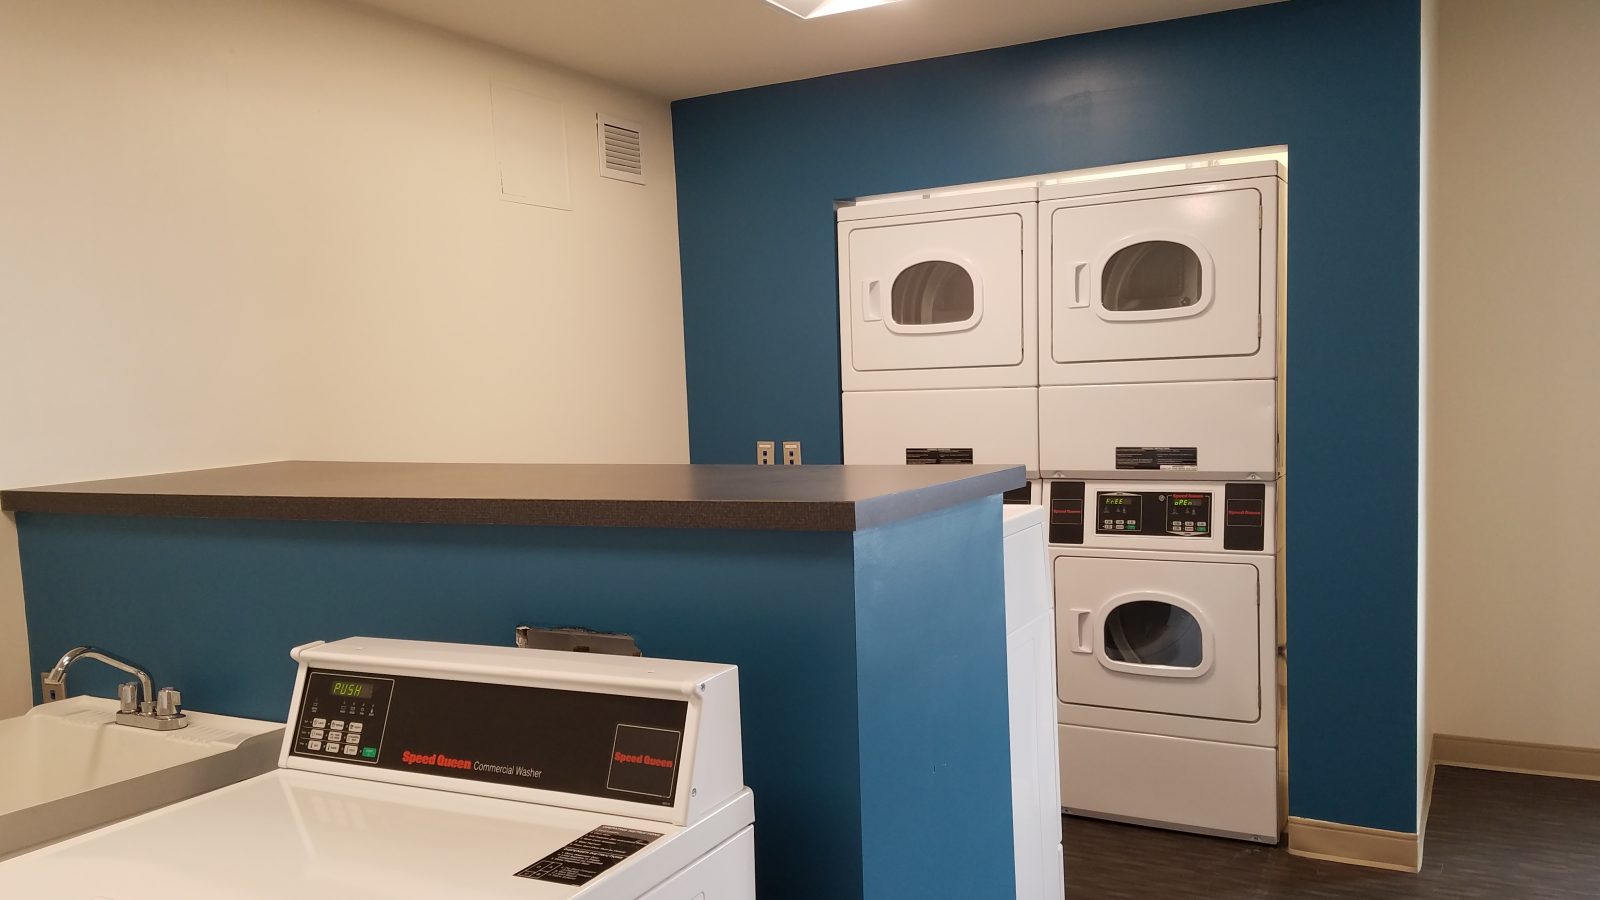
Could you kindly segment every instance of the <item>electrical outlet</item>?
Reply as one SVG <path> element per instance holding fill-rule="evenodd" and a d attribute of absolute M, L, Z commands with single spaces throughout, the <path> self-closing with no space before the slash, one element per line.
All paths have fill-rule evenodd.
<path fill-rule="evenodd" d="M 802 461 L 801 458 L 801 441 L 785 441 L 783 444 L 783 465 L 800 465 Z"/>
<path fill-rule="evenodd" d="M 775 442 L 771 441 L 756 441 L 756 461 L 758 465 L 773 465 L 775 462 Z"/>

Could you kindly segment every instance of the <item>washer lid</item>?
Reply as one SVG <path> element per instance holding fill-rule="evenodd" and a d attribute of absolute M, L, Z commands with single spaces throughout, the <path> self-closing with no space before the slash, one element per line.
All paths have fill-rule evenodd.
<path fill-rule="evenodd" d="M 335 897 L 345 900 L 417 898 L 556 900 L 618 900 L 635 897 L 687 865 L 752 821 L 754 807 L 748 790 L 702 822 L 687 828 L 659 822 L 291 770 L 280 770 L 0 863 L 0 896 L 120 900 L 168 900 L 175 897 L 245 900 Z M 621 857 L 587 880 L 580 864 L 545 881 L 518 874 L 587 835 L 602 856 Z"/>

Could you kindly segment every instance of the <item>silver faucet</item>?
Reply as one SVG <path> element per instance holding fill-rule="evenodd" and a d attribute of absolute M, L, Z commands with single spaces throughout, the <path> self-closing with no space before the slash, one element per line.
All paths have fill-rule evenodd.
<path fill-rule="evenodd" d="M 80 646 L 67 651 L 50 671 L 41 675 L 41 685 L 44 703 L 66 699 L 66 674 L 73 664 L 83 658 L 94 659 L 136 677 L 139 681 L 120 683 L 118 690 L 120 708 L 115 717 L 118 724 L 164 731 L 182 728 L 189 724 L 187 718 L 181 711 L 181 693 L 170 686 L 153 693 L 151 678 L 143 669 L 93 647 Z"/>

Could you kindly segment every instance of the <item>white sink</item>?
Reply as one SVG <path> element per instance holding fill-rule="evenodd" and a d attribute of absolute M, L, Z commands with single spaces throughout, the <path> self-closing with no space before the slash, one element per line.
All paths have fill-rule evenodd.
<path fill-rule="evenodd" d="M 98 697 L 80 696 L 35 707 L 24 715 L 0 721 L 0 847 L 2 858 L 272 770 L 276 766 L 284 728 L 283 724 L 187 711 L 189 727 L 162 733 L 113 723 L 118 702 Z"/>

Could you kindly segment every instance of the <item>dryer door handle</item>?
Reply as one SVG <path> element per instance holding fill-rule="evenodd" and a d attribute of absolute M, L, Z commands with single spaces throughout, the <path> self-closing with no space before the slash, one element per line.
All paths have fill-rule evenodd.
<path fill-rule="evenodd" d="M 881 281 L 877 279 L 862 282 L 862 319 L 868 322 L 881 321 L 883 317 L 882 312 Z"/>
<path fill-rule="evenodd" d="M 1070 647 L 1072 652 L 1084 654 L 1092 653 L 1092 635 L 1088 629 L 1089 621 L 1092 614 L 1092 610 L 1076 609 L 1068 610 L 1071 624 Z"/>
<path fill-rule="evenodd" d="M 1077 262 L 1072 265 L 1072 290 L 1070 300 L 1068 304 L 1068 308 L 1086 308 L 1089 304 L 1089 299 L 1083 276 L 1085 271 L 1089 266 L 1089 262 Z"/>

